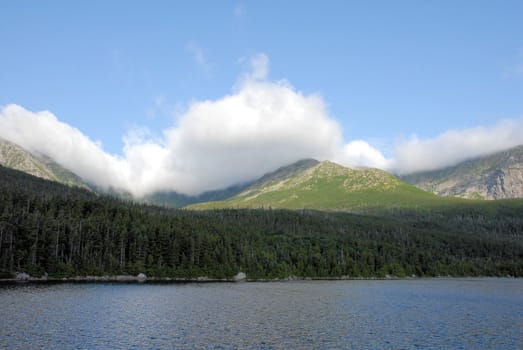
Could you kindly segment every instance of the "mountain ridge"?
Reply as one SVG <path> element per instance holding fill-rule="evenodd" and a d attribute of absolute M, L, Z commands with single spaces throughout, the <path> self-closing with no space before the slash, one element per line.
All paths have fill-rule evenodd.
<path fill-rule="evenodd" d="M 420 188 L 444 196 L 454 196 L 472 199 L 498 199 L 523 198 L 523 144 L 506 150 L 488 155 L 467 160 L 456 165 L 437 170 L 422 172 L 401 176 L 403 180 Z"/>
<path fill-rule="evenodd" d="M 338 185 L 338 191 L 358 194 L 363 206 L 370 201 L 379 206 L 379 194 L 391 190 L 390 196 L 382 195 L 383 205 L 394 205 L 393 195 L 405 196 L 396 201 L 404 204 L 408 201 L 404 192 L 408 192 L 419 200 L 428 200 L 428 197 L 402 185 L 402 194 L 397 191 L 398 180 L 439 196 L 472 199 L 490 199 L 523 198 L 523 145 L 489 155 L 470 159 L 453 166 L 442 169 L 399 176 L 398 178 L 380 169 L 349 169 L 328 161 L 320 162 L 314 159 L 303 159 L 277 169 L 249 182 L 233 185 L 223 189 L 208 191 L 196 196 L 189 196 L 173 191 L 157 192 L 138 199 L 134 198 L 127 192 L 115 189 L 103 189 L 84 181 L 73 172 L 60 165 L 49 157 L 29 151 L 12 142 L 0 138 L 0 165 L 23 171 L 29 174 L 68 185 L 81 187 L 90 189 L 101 194 L 108 194 L 128 200 L 170 207 L 189 207 L 203 203 L 213 203 L 227 206 L 233 203 L 240 206 L 248 204 L 252 206 L 270 206 L 281 207 L 285 202 L 295 208 L 299 206 L 297 198 L 307 196 L 298 186 L 308 181 L 307 187 L 315 184 L 311 177 L 312 172 L 321 171 L 315 175 L 322 177 L 326 181 L 342 181 Z M 288 192 L 294 189 L 304 193 L 287 193 L 287 198 L 280 196 L 276 203 L 266 196 L 279 196 L 275 194 L 280 187 Z M 326 202 L 326 197 L 335 198 L 339 197 L 333 188 L 327 186 L 323 189 L 332 193 L 315 196 Z M 310 197 L 301 206 L 311 205 L 316 206 Z M 338 206 L 344 206 L 348 200 L 338 199 Z M 352 210 L 357 204 L 352 203 L 342 210 Z M 336 206 L 323 203 L 320 208 L 332 208 Z M 371 190 L 373 181 L 382 185 Z M 334 178 L 345 175 L 343 180 Z M 295 179 L 297 175 L 301 180 Z"/>
<path fill-rule="evenodd" d="M 279 169 L 283 174 L 277 172 L 266 175 L 264 181 L 258 181 L 239 194 L 224 201 L 201 203 L 188 206 L 189 209 L 242 208 L 259 208 L 264 207 L 294 209 L 304 209 L 350 211 L 373 208 L 394 207 L 409 207 L 425 203 L 442 202 L 448 202 L 450 199 L 444 199 L 408 184 L 382 170 L 371 168 L 355 169 L 347 168 L 329 161 L 311 163 L 291 175 L 286 177 L 287 167 Z"/>
<path fill-rule="evenodd" d="M 71 171 L 63 167 L 47 156 L 35 154 L 14 143 L 4 139 L 0 138 L 0 165 L 27 173 L 31 175 L 70 186 L 74 186 L 89 189 L 91 188 L 78 176 Z"/>

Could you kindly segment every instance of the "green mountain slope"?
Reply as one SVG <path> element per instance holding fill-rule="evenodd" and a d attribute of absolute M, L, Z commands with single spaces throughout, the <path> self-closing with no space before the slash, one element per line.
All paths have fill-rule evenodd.
<path fill-rule="evenodd" d="M 306 159 L 297 162 L 289 166 L 283 167 L 271 173 L 267 174 L 258 180 L 232 186 L 218 190 L 205 192 L 196 196 L 189 196 L 175 192 L 159 192 L 146 196 L 141 202 L 157 205 L 161 205 L 166 207 L 177 208 L 187 206 L 193 204 L 214 201 L 219 201 L 226 200 L 241 193 L 252 186 L 262 186 L 265 182 L 275 181 L 277 178 L 281 180 L 291 177 L 300 172 L 318 164 L 319 162 L 312 159 Z"/>
<path fill-rule="evenodd" d="M 420 188 L 443 196 L 456 196 L 465 198 L 488 199 L 519 198 L 523 198 L 523 145 L 491 155 L 466 161 L 454 166 L 439 170 L 418 173 L 402 176 L 403 180 Z"/>
<path fill-rule="evenodd" d="M 0 165 L 13 169 L 21 171 L 34 176 L 72 186 L 85 188 L 89 188 L 85 182 L 76 175 L 58 164 L 48 157 L 33 154 L 19 146 L 6 140 L 0 139 Z"/>
<path fill-rule="evenodd" d="M 346 168 L 340 165 L 327 161 L 319 163 L 315 161 L 303 161 L 265 176 L 241 193 L 227 200 L 196 204 L 188 207 L 195 209 L 230 208 L 252 208 L 269 207 L 274 208 L 332 210 L 341 211 L 354 211 L 378 208 L 399 207 L 415 207 L 421 205 L 433 205 L 451 203 L 456 200 L 442 198 L 430 193 L 421 190 L 404 182 L 384 171 L 376 169 L 364 169 L 358 170 Z"/>

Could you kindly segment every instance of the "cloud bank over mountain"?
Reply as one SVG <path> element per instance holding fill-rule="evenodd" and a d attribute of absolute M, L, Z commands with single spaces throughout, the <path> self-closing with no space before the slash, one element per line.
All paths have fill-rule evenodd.
<path fill-rule="evenodd" d="M 132 130 L 123 138 L 124 146 L 122 156 L 107 154 L 99 142 L 94 141 L 74 127 L 62 122 L 50 112 L 31 112 L 18 105 L 6 105 L 0 112 L 0 137 L 20 145 L 30 151 L 45 154 L 85 179 L 100 186 L 126 190 L 138 197 L 158 191 L 175 191 L 191 195 L 225 187 L 257 178 L 265 173 L 303 158 L 328 159 L 352 167 L 375 167 L 404 173 L 441 167 L 454 164 L 464 159 L 496 151 L 523 143 L 523 120 L 506 120 L 491 128 L 480 127 L 466 130 L 450 131 L 431 139 L 421 140 L 415 137 L 397 144 L 393 157 L 388 159 L 378 150 L 362 139 L 345 143 L 340 125 L 330 114 L 321 96 L 316 94 L 306 95 L 296 89 L 286 81 L 268 81 L 269 59 L 264 53 L 251 57 L 249 72 L 243 75 L 235 85 L 231 94 L 215 100 L 193 102 L 177 119 L 175 125 L 163 131 L 161 139 L 153 139 L 140 130 Z"/>
<path fill-rule="evenodd" d="M 402 141 L 397 144 L 391 169 L 399 173 L 410 173 L 418 171 L 432 170 L 454 165 L 464 160 L 493 153 L 523 144 L 523 118 L 508 120 L 502 120 L 490 127 L 479 126 L 474 128 L 459 130 L 451 130 L 429 139 L 420 139 L 414 135 L 410 139 Z"/>

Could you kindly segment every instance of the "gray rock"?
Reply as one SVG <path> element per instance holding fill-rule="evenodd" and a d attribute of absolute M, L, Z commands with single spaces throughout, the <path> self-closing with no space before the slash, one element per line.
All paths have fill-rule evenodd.
<path fill-rule="evenodd" d="M 238 272 L 233 278 L 235 282 L 245 281 L 246 279 L 246 274 L 243 272 Z"/>
<path fill-rule="evenodd" d="M 26 281 L 30 279 L 31 278 L 29 274 L 25 273 L 17 273 L 16 276 L 16 280 L 21 281 Z"/>
<path fill-rule="evenodd" d="M 454 196 L 477 199 L 523 198 L 523 145 L 493 154 L 464 161 L 455 165 L 442 169 L 422 172 L 401 176 L 403 180 L 420 188 L 443 196 Z"/>

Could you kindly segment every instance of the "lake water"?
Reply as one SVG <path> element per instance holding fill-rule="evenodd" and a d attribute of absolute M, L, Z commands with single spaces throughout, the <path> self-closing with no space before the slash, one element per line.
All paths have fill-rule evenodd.
<path fill-rule="evenodd" d="M 161 284 L 32 284 L 0 286 L 0 348 L 13 349 L 227 349 L 237 348 L 274 349 L 478 349 L 523 349 L 523 279 L 414 279 L 410 280 L 365 281 L 322 281 L 247 283 Z"/>

